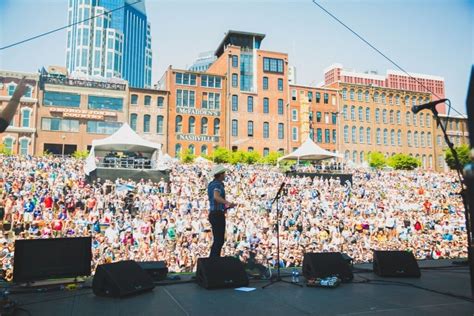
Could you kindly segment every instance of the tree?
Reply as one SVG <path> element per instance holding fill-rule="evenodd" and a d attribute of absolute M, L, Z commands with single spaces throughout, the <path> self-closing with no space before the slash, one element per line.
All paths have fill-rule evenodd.
<path fill-rule="evenodd" d="M 217 147 L 210 156 L 213 162 L 214 161 L 216 163 L 226 163 L 230 162 L 232 153 L 227 149 L 222 147 Z"/>
<path fill-rule="evenodd" d="M 379 169 L 385 166 L 386 166 L 386 159 L 384 155 L 382 153 L 378 152 L 373 152 L 368 155 L 368 159 L 367 159 L 370 166 L 374 168 Z"/>
<path fill-rule="evenodd" d="M 180 157 L 182 162 L 185 163 L 192 163 L 196 157 L 189 148 L 181 152 Z"/>
<path fill-rule="evenodd" d="M 271 152 L 266 156 L 261 158 L 260 161 L 260 162 L 265 164 L 276 165 L 278 158 L 282 156 L 283 154 L 279 152 Z"/>
<path fill-rule="evenodd" d="M 259 153 L 255 151 L 251 151 L 253 152 L 246 152 L 245 155 L 245 160 L 244 162 L 248 164 L 254 164 L 258 162 L 261 158 L 261 157 Z"/>
<path fill-rule="evenodd" d="M 79 151 L 81 150 L 77 150 L 72 154 L 72 158 L 73 157 L 77 159 L 86 159 L 88 157 L 89 153 L 87 150 Z M 48 154 L 47 152 L 46 155 Z"/>
<path fill-rule="evenodd" d="M 5 155 L 11 155 L 11 151 L 9 149 L 8 150 L 4 144 L 0 144 L 0 154 Z"/>
<path fill-rule="evenodd" d="M 468 145 L 464 144 L 454 148 L 458 156 L 461 166 L 462 167 L 463 167 L 468 163 L 470 162 L 469 152 L 470 150 Z M 445 151 L 445 160 L 447 164 L 451 169 L 455 169 L 456 167 L 456 163 L 453 155 L 450 149 L 448 147 Z"/>
<path fill-rule="evenodd" d="M 400 153 L 401 154 L 396 154 L 392 156 L 388 159 L 388 165 L 398 170 L 412 170 L 420 166 L 421 162 L 417 159 L 409 155 L 402 154 Z"/>

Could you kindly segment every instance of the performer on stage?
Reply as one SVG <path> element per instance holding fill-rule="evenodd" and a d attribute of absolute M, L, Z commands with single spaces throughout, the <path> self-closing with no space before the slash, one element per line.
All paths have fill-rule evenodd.
<path fill-rule="evenodd" d="M 210 204 L 209 213 L 209 221 L 211 224 L 213 236 L 213 243 L 211 248 L 210 257 L 220 257 L 221 250 L 224 243 L 225 229 L 226 224 L 225 219 L 225 215 L 226 209 L 235 207 L 237 205 L 230 202 L 225 199 L 225 191 L 224 184 L 226 168 L 221 165 L 216 165 L 211 172 L 211 174 L 215 179 L 208 184 L 208 195 Z"/>

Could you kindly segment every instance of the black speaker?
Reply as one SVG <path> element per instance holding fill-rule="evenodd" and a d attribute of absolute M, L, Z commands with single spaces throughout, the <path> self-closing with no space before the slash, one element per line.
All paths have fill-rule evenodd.
<path fill-rule="evenodd" d="M 350 282 L 353 278 L 353 274 L 351 270 L 350 265 L 340 252 L 327 252 L 325 253 L 305 253 L 303 261 L 303 274 L 306 279 L 324 278 L 330 276 L 337 276 L 344 282 Z"/>
<path fill-rule="evenodd" d="M 94 276 L 92 285 L 93 291 L 97 296 L 122 297 L 133 295 L 147 291 L 152 290 L 154 287 L 153 281 L 149 274 L 142 269 L 135 261 L 130 260 L 107 264 L 99 265 Z"/>
<path fill-rule="evenodd" d="M 140 267 L 149 274 L 154 282 L 165 280 L 167 276 L 168 270 L 168 269 L 165 262 L 163 261 L 150 261 L 148 262 L 137 262 Z"/>
<path fill-rule="evenodd" d="M 196 280 L 199 285 L 207 289 L 224 288 L 233 288 L 237 287 L 248 286 L 249 280 L 244 268 L 244 266 L 237 258 L 231 257 L 213 257 L 211 258 L 199 258 L 197 264 Z"/>
<path fill-rule="evenodd" d="M 388 277 L 415 277 L 419 278 L 421 275 L 419 267 L 417 262 L 413 254 L 409 252 L 403 251 L 382 251 L 374 250 L 373 255 L 373 272 L 379 276 Z"/>

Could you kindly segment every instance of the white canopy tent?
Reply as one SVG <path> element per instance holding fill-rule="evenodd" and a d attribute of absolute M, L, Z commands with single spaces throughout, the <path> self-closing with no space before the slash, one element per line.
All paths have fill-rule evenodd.
<path fill-rule="evenodd" d="M 310 160 L 314 161 L 335 158 L 342 158 L 342 155 L 324 149 L 320 147 L 311 140 L 309 137 L 300 147 L 293 152 L 285 156 L 279 158 L 278 161 L 285 160 Z"/>
<path fill-rule="evenodd" d="M 110 136 L 103 139 L 93 140 L 91 150 L 85 164 L 84 169 L 85 172 L 88 176 L 93 170 L 97 169 L 96 160 L 97 153 L 99 156 L 112 151 L 121 152 L 138 152 L 142 153 L 150 158 L 152 162 L 152 169 L 157 169 L 157 164 L 156 162 L 161 154 L 161 144 L 156 143 L 146 140 L 141 137 L 125 122 L 115 133 Z"/>

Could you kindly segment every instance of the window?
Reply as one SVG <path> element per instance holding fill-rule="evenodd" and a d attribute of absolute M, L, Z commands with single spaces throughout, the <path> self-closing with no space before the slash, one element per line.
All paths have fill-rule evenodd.
<path fill-rule="evenodd" d="M 163 107 L 164 105 L 164 97 L 158 97 L 157 100 L 157 106 L 159 107 Z"/>
<path fill-rule="evenodd" d="M 356 127 L 354 125 L 352 128 L 351 139 L 353 144 L 354 142 L 354 144 L 357 143 Z"/>
<path fill-rule="evenodd" d="M 381 144 L 381 132 L 380 128 L 377 128 L 376 133 L 376 144 L 379 145 Z"/>
<path fill-rule="evenodd" d="M 374 102 L 378 103 L 379 101 L 379 94 L 380 93 L 376 92 L 374 94 Z"/>
<path fill-rule="evenodd" d="M 393 105 L 393 95 L 390 94 L 389 97 L 389 105 Z"/>
<path fill-rule="evenodd" d="M 177 159 L 180 155 L 182 147 L 181 144 L 180 145 L 179 143 L 175 145 L 175 156 Z"/>
<path fill-rule="evenodd" d="M 332 124 L 337 124 L 337 114 L 335 113 L 331 113 L 332 115 Z"/>
<path fill-rule="evenodd" d="M 384 92 L 383 94 L 382 92 L 381 97 L 382 104 L 386 104 L 386 96 Z"/>
<path fill-rule="evenodd" d="M 269 148 L 264 148 L 263 151 L 263 156 L 265 157 L 269 155 Z"/>
<path fill-rule="evenodd" d="M 247 109 L 249 113 L 252 112 L 253 112 L 253 98 L 252 96 L 248 96 Z"/>
<path fill-rule="evenodd" d="M 298 128 L 296 127 L 292 127 L 292 141 L 298 141 Z"/>
<path fill-rule="evenodd" d="M 312 102 L 313 96 L 313 92 L 309 91 L 307 93 L 308 98 L 308 102 Z"/>
<path fill-rule="evenodd" d="M 358 110 L 358 120 L 362 122 L 363 120 L 363 111 L 362 107 L 359 107 Z"/>
<path fill-rule="evenodd" d="M 367 144 L 371 144 L 371 129 L 369 126 L 366 131 L 366 140 Z"/>
<path fill-rule="evenodd" d="M 162 115 L 158 115 L 157 118 L 157 124 L 156 133 L 159 134 L 163 134 L 164 130 L 164 117 Z"/>
<path fill-rule="evenodd" d="M 345 159 L 347 162 L 350 158 L 350 154 L 349 150 L 346 150 L 344 154 Z"/>
<path fill-rule="evenodd" d="M 196 74 L 184 73 L 176 73 L 176 84 L 183 85 L 190 85 L 195 86 L 196 84 Z"/>
<path fill-rule="evenodd" d="M 298 111 L 296 109 L 292 109 L 291 114 L 292 112 L 292 121 L 298 121 Z"/>
<path fill-rule="evenodd" d="M 232 121 L 232 136 L 236 137 L 237 135 L 238 137 L 238 121 L 234 119 Z"/>
<path fill-rule="evenodd" d="M 409 106 L 410 98 L 409 96 L 405 96 L 405 105 L 408 106 Z"/>
<path fill-rule="evenodd" d="M 360 163 L 363 163 L 364 161 L 364 153 L 362 150 L 359 155 L 360 157 Z"/>
<path fill-rule="evenodd" d="M 179 116 L 176 116 L 175 123 L 175 132 L 178 133 L 182 133 L 182 123 L 183 119 L 181 115 L 177 115 Z"/>
<path fill-rule="evenodd" d="M 149 95 L 145 96 L 144 101 L 144 105 L 146 106 L 150 106 L 151 104 L 151 96 L 147 96 Z"/>
<path fill-rule="evenodd" d="M 386 129 L 384 129 L 383 134 L 383 141 L 384 145 L 388 145 L 388 130 Z"/>
<path fill-rule="evenodd" d="M 370 108 L 367 107 L 365 111 L 366 112 L 365 114 L 367 123 L 368 122 L 370 122 Z"/>
<path fill-rule="evenodd" d="M 282 123 L 278 123 L 278 139 L 284 139 L 284 124 Z"/>
<path fill-rule="evenodd" d="M 292 89 L 291 92 L 292 96 L 292 100 L 295 101 L 297 100 L 297 91 L 294 89 Z"/>
<path fill-rule="evenodd" d="M 100 110 L 107 110 L 122 111 L 123 107 L 123 98 L 107 97 L 105 97 L 89 95 L 88 98 L 88 107 L 89 109 Z"/>
<path fill-rule="evenodd" d="M 263 113 L 268 114 L 269 112 L 269 100 L 268 98 L 264 98 L 263 101 Z"/>
<path fill-rule="evenodd" d="M 278 81 L 278 91 L 283 91 L 283 79 L 279 78 Z"/>
<path fill-rule="evenodd" d="M 324 93 L 324 104 L 328 104 L 328 100 L 329 96 L 328 93 Z"/>
<path fill-rule="evenodd" d="M 202 103 L 201 107 L 204 109 L 220 109 L 220 93 L 207 92 L 203 92 L 203 96 L 201 101 Z"/>
<path fill-rule="evenodd" d="M 343 110 L 343 116 L 344 120 L 347 120 L 348 118 L 347 114 L 347 110 L 348 106 L 346 105 L 344 105 Z"/>
<path fill-rule="evenodd" d="M 268 77 L 263 77 L 263 90 L 268 90 Z"/>
<path fill-rule="evenodd" d="M 410 112 L 406 112 L 406 125 L 409 126 L 410 124 L 410 120 L 411 116 Z"/>
<path fill-rule="evenodd" d="M 31 98 L 32 96 L 32 87 L 28 85 L 27 85 L 25 89 L 25 91 L 23 95 L 24 97 Z"/>
<path fill-rule="evenodd" d="M 192 144 L 191 143 L 188 147 L 190 153 L 193 154 L 195 153 L 195 146 Z"/>
<path fill-rule="evenodd" d="M 397 119 L 397 124 L 400 125 L 401 125 L 401 115 L 400 111 L 397 111 L 397 115 L 396 113 Z"/>
<path fill-rule="evenodd" d="M 325 114 L 325 124 L 329 124 L 329 115 L 326 111 Z"/>
<path fill-rule="evenodd" d="M 394 111 L 392 110 L 390 110 L 390 117 L 389 115 L 390 120 L 390 124 L 394 124 Z"/>
<path fill-rule="evenodd" d="M 358 154 L 357 151 L 353 151 L 352 156 L 352 160 L 355 164 L 357 161 Z"/>
<path fill-rule="evenodd" d="M 428 132 L 427 135 L 427 145 L 430 149 L 432 146 L 432 141 L 431 136 L 432 138 L 431 132 Z"/>
<path fill-rule="evenodd" d="M 8 87 L 8 95 L 11 96 L 13 95 L 15 90 L 16 90 L 17 85 L 15 84 L 10 84 Z"/>
<path fill-rule="evenodd" d="M 391 146 L 395 146 L 395 131 L 392 129 L 390 133 L 390 140 Z"/>
<path fill-rule="evenodd" d="M 354 101 L 353 100 L 355 99 L 354 90 L 355 89 L 351 89 L 350 92 L 350 100 Z"/>
<path fill-rule="evenodd" d="M 253 137 L 254 135 L 254 125 L 253 121 L 248 121 L 247 128 L 248 135 L 249 137 Z"/>
<path fill-rule="evenodd" d="M 238 66 L 238 56 L 236 55 L 232 55 L 232 66 L 233 68 L 237 68 Z"/>
<path fill-rule="evenodd" d="M 248 152 L 253 152 L 254 151 L 254 147 L 250 147 L 252 146 L 248 147 Z"/>
<path fill-rule="evenodd" d="M 416 126 L 417 126 L 417 116 L 414 112 L 413 114 L 413 125 Z"/>
<path fill-rule="evenodd" d="M 349 128 L 346 124 L 346 126 L 344 126 L 344 142 L 347 143 L 349 142 L 348 133 Z"/>
<path fill-rule="evenodd" d="M 49 131 L 53 131 L 74 132 L 79 132 L 79 120 L 72 120 L 57 118 L 42 118 L 42 130 Z"/>
<path fill-rule="evenodd" d="M 387 110 L 385 109 L 383 109 L 382 114 L 382 119 L 384 124 L 387 124 Z"/>
<path fill-rule="evenodd" d="M 202 117 L 204 118 L 201 118 L 201 128 L 200 133 L 204 135 L 206 135 L 208 131 L 208 119 L 206 117 Z"/>
<path fill-rule="evenodd" d="M 369 91 L 365 91 L 365 102 L 369 102 Z"/>
<path fill-rule="evenodd" d="M 136 131 L 137 129 L 137 114 L 133 113 L 130 116 L 130 126 L 132 129 L 132 130 Z"/>
<path fill-rule="evenodd" d="M 208 153 L 208 149 L 207 145 L 202 145 L 201 148 L 201 154 L 203 155 L 207 155 Z"/>
<path fill-rule="evenodd" d="M 319 112 L 316 112 L 316 120 L 318 123 L 321 122 L 321 112 L 317 111 Z"/>
<path fill-rule="evenodd" d="M 359 143 L 363 144 L 364 142 L 364 138 L 365 132 L 364 134 L 364 129 L 365 128 L 361 127 L 359 129 Z"/>
<path fill-rule="evenodd" d="M 7 153 L 12 154 L 13 152 L 13 147 L 14 139 L 11 137 L 5 137 L 3 141 L 4 147 Z"/>
<path fill-rule="evenodd" d="M 351 120 L 354 121 L 355 121 L 355 106 L 351 106 Z"/>
<path fill-rule="evenodd" d="M 416 104 L 416 98 L 414 95 L 412 98 L 412 106 L 415 106 Z"/>
<path fill-rule="evenodd" d="M 333 129 L 332 132 L 332 142 L 335 144 L 337 140 L 337 134 L 336 129 Z"/>
<path fill-rule="evenodd" d="M 177 89 L 177 93 L 176 104 L 177 107 L 189 107 L 194 108 L 195 106 L 195 91 L 189 90 L 185 90 Z"/>
<path fill-rule="evenodd" d="M 30 127 L 30 120 L 31 110 L 29 108 L 25 108 L 21 110 L 22 121 L 22 125 L 20 126 L 28 128 Z"/>
<path fill-rule="evenodd" d="M 431 118 L 429 114 L 426 114 L 426 127 L 431 127 Z"/>
<path fill-rule="evenodd" d="M 217 136 L 220 134 L 220 120 L 219 118 L 215 118 L 214 121 L 214 135 Z"/>
<path fill-rule="evenodd" d="M 362 90 L 358 90 L 357 94 L 358 96 L 358 101 L 361 102 L 362 100 Z"/>
<path fill-rule="evenodd" d="M 283 115 L 284 113 L 283 99 L 278 99 L 278 115 Z"/>
<path fill-rule="evenodd" d="M 43 104 L 46 106 L 53 106 L 74 107 L 79 107 L 80 105 L 80 97 L 81 99 L 80 94 L 59 92 L 45 91 L 44 93 L 43 100 Z"/>
<path fill-rule="evenodd" d="M 397 95 L 395 97 L 395 103 L 396 105 L 400 105 L 400 97 L 401 96 Z"/>
<path fill-rule="evenodd" d="M 281 59 L 270 58 L 264 57 L 263 60 L 263 70 L 266 72 L 284 73 L 283 64 L 283 60 Z"/>
<path fill-rule="evenodd" d="M 425 146 L 425 133 L 423 132 L 421 132 L 420 139 L 420 144 L 423 149 Z"/>
<path fill-rule="evenodd" d="M 402 143 L 401 130 L 398 130 L 397 133 L 397 142 L 398 146 L 402 146 Z"/>
<path fill-rule="evenodd" d="M 238 96 L 236 95 L 232 95 L 232 111 L 238 111 Z"/>
<path fill-rule="evenodd" d="M 232 74 L 232 87 L 237 88 L 238 86 L 238 75 L 236 74 Z"/>
<path fill-rule="evenodd" d="M 21 154 L 23 156 L 28 155 L 29 139 L 27 138 L 20 138 L 20 156 Z"/>
<path fill-rule="evenodd" d="M 423 113 L 420 113 L 419 116 L 420 127 L 424 127 L 424 117 Z"/>
<path fill-rule="evenodd" d="M 342 90 L 342 98 L 343 100 L 347 100 L 347 90 L 348 89 L 344 88 Z"/>
<path fill-rule="evenodd" d="M 418 131 L 415 131 L 413 135 L 414 135 L 413 144 L 414 142 L 414 147 L 417 148 L 418 148 Z"/>
<path fill-rule="evenodd" d="M 325 129 L 325 143 L 329 143 L 331 142 L 330 137 L 330 131 L 329 129 Z"/>
<path fill-rule="evenodd" d="M 190 134 L 194 134 L 195 132 L 195 118 L 194 116 L 190 116 L 188 120 L 188 133 Z"/>
<path fill-rule="evenodd" d="M 321 95 L 320 97 L 320 92 L 316 92 L 316 103 L 320 103 Z"/>
<path fill-rule="evenodd" d="M 413 132 L 409 131 L 407 133 L 407 146 L 410 147 L 412 146 L 412 133 Z"/>
<path fill-rule="evenodd" d="M 377 108 L 375 111 L 375 119 L 376 123 L 380 123 L 380 110 Z"/>
<path fill-rule="evenodd" d="M 263 138 L 269 138 L 269 124 L 268 122 L 264 122 L 263 125 Z"/>
<path fill-rule="evenodd" d="M 143 132 L 145 133 L 149 133 L 150 131 L 150 115 L 144 115 L 144 119 Z"/>
<path fill-rule="evenodd" d="M 216 76 L 206 75 L 201 75 L 201 86 L 204 87 L 217 88 L 221 88 L 221 78 Z"/>
<path fill-rule="evenodd" d="M 105 134 L 110 135 L 114 133 L 122 126 L 122 122 L 115 122 L 93 121 L 87 121 L 87 130 L 86 128 L 87 133 L 96 134 Z M 78 132 L 79 123 L 77 120 L 77 130 Z"/>

